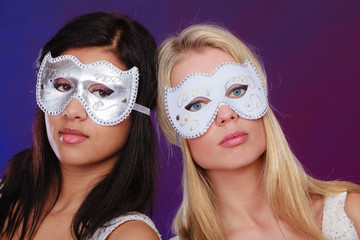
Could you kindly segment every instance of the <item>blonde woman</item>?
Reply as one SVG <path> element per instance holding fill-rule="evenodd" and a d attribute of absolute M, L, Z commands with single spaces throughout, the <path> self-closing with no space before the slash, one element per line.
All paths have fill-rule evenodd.
<path fill-rule="evenodd" d="M 291 151 L 280 126 L 268 104 L 265 73 L 259 61 L 247 46 L 228 31 L 220 27 L 209 25 L 194 25 L 181 32 L 178 36 L 170 37 L 162 44 L 159 55 L 158 119 L 162 130 L 169 141 L 180 146 L 182 150 L 184 164 L 183 183 L 183 200 L 173 224 L 174 233 L 182 240 L 199 239 L 338 239 L 344 240 L 359 239 L 360 231 L 360 187 L 354 183 L 334 181 L 329 182 L 316 180 L 305 173 L 301 165 Z"/>

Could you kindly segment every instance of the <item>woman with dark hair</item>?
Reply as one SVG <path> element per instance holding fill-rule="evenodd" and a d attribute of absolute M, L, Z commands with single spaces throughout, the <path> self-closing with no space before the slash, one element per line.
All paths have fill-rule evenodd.
<path fill-rule="evenodd" d="M 0 239 L 159 239 L 160 236 L 151 220 L 142 213 L 146 212 L 151 214 L 157 170 L 153 131 L 149 114 L 155 103 L 156 95 L 156 42 L 143 26 L 128 17 L 104 12 L 97 12 L 77 17 L 64 26 L 43 48 L 37 61 L 38 73 L 36 96 L 39 107 L 35 114 L 33 129 L 33 146 L 17 154 L 9 161 L 2 182 L 0 204 Z"/>

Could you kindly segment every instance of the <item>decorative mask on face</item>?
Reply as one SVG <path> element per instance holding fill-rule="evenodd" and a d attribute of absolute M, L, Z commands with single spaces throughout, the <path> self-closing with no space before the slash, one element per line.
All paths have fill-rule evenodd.
<path fill-rule="evenodd" d="M 229 107 L 240 116 L 247 119 L 258 119 L 266 114 L 268 107 L 268 102 L 266 93 L 262 82 L 254 66 L 247 60 L 242 64 L 230 62 L 219 65 L 212 74 L 194 73 L 189 75 L 177 86 L 173 88 L 165 87 L 165 104 L 169 120 L 174 128 L 182 137 L 187 139 L 199 137 L 205 133 L 210 126 L 214 119 L 220 106 L 225 105 Z"/>
<path fill-rule="evenodd" d="M 148 115 L 150 115 L 150 109 L 144 106 L 135 103 L 137 94 L 139 74 L 136 66 L 127 71 L 122 71 L 109 62 L 105 61 L 98 61 L 88 64 L 81 63 L 75 56 L 69 55 L 63 55 L 52 59 L 50 51 L 44 58 L 40 67 L 37 78 L 36 97 L 38 106 L 47 114 L 52 115 L 57 115 L 61 114 L 72 99 L 75 98 L 81 102 L 90 118 L 97 124 L 108 126 L 116 125 L 125 119 L 133 109 Z"/>

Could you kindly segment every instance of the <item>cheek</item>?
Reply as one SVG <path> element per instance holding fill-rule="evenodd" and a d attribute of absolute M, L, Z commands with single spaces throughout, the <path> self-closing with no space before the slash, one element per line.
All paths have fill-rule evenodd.
<path fill-rule="evenodd" d="M 45 123 L 47 135 L 49 141 L 51 146 L 53 147 L 54 141 L 54 132 L 55 126 L 57 122 L 56 116 L 50 116 L 46 114 L 45 115 Z"/>
<path fill-rule="evenodd" d="M 109 147 L 114 148 L 119 150 L 124 146 L 127 141 L 130 131 L 131 127 L 131 123 L 130 118 L 128 118 L 124 120 L 124 121 L 117 125 L 110 127 L 106 127 L 106 131 L 103 135 L 103 140 L 107 143 L 103 143 L 109 145 Z"/>
<path fill-rule="evenodd" d="M 257 144 L 255 145 L 259 150 L 257 151 L 261 152 L 261 154 L 266 151 L 266 134 L 264 125 L 262 119 L 257 119 L 253 127 L 256 139 Z"/>
<path fill-rule="evenodd" d="M 206 132 L 206 133 L 197 138 L 189 139 L 186 140 L 189 149 L 192 157 L 195 162 L 200 166 L 203 168 L 207 168 L 211 163 L 219 157 L 219 152 L 217 141 L 219 141 L 218 130 L 214 123 L 210 125 L 210 126 Z"/>
<path fill-rule="evenodd" d="M 50 145 L 55 154 L 59 159 L 60 157 L 60 152 L 58 142 L 57 142 L 59 139 L 56 132 L 55 132 L 57 128 L 57 124 L 58 126 L 60 121 L 59 118 L 59 116 L 52 116 L 45 114 L 45 122 L 47 137 Z"/>
<path fill-rule="evenodd" d="M 201 136 L 201 137 L 193 139 L 187 139 L 186 141 L 190 151 L 190 153 L 193 159 L 199 166 L 204 167 L 205 164 L 209 156 L 213 155 L 212 152 L 213 149 L 209 140 L 205 135 Z M 204 147 L 204 146 L 208 146 L 209 147 Z"/>

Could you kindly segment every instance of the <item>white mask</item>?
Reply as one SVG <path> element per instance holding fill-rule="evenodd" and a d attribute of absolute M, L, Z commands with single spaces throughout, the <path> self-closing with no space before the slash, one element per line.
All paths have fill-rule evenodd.
<path fill-rule="evenodd" d="M 169 120 L 174 128 L 182 137 L 187 139 L 199 137 L 205 133 L 210 126 L 214 119 L 220 106 L 225 105 L 229 107 L 240 116 L 247 119 L 258 119 L 266 114 L 268 107 L 268 102 L 266 93 L 262 82 L 254 66 L 247 60 L 242 64 L 231 62 L 222 64 L 215 69 L 213 73 L 209 74 L 193 73 L 189 75 L 177 86 L 173 88 L 165 87 L 165 104 Z"/>
<path fill-rule="evenodd" d="M 125 119 L 133 109 L 149 115 L 150 111 L 148 108 L 135 103 L 137 94 L 139 76 L 137 67 L 134 67 L 127 71 L 122 71 L 109 62 L 105 61 L 99 61 L 88 64 L 81 63 L 75 56 L 69 55 L 63 55 L 52 59 L 50 51 L 44 58 L 38 72 L 36 94 L 37 102 L 40 108 L 46 113 L 50 115 L 58 115 L 63 112 L 66 107 L 73 98 L 77 98 L 81 102 L 90 118 L 98 124 L 107 126 L 116 125 Z"/>

